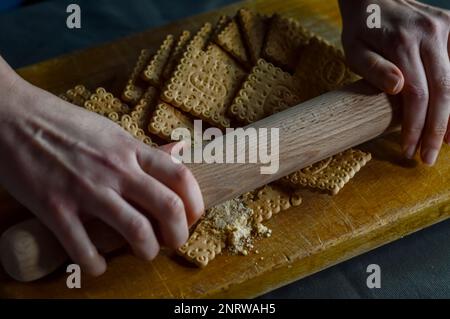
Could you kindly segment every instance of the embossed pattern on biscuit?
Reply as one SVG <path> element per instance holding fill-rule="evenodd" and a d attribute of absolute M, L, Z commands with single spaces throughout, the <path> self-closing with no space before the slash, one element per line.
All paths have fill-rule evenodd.
<path fill-rule="evenodd" d="M 161 97 L 164 101 L 177 107 L 218 127 L 223 128 L 230 127 L 230 119 L 227 114 L 228 107 L 230 106 L 246 74 L 231 58 L 216 45 L 210 44 L 206 51 L 195 49 L 187 51 L 177 68 L 173 76 L 164 89 Z"/>
<path fill-rule="evenodd" d="M 249 56 L 252 63 L 255 65 L 261 56 L 262 51 L 268 28 L 268 23 L 270 18 L 262 16 L 258 13 L 253 12 L 247 9 L 241 9 L 238 13 L 237 17 L 242 33 L 245 42 L 249 52 Z"/>
<path fill-rule="evenodd" d="M 85 102 L 83 106 L 88 110 L 99 114 L 107 116 L 109 113 L 114 112 L 121 114 L 127 113 L 129 110 L 128 106 L 108 92 L 103 88 L 97 88 L 94 94 L 91 95 L 89 99 Z"/>
<path fill-rule="evenodd" d="M 124 102 L 131 104 L 129 105 L 134 105 L 138 102 L 142 95 L 145 88 L 149 85 L 143 85 L 142 80 L 141 82 L 140 76 L 150 59 L 151 55 L 150 51 L 146 49 L 141 50 L 136 63 L 124 89 L 121 96 Z"/>
<path fill-rule="evenodd" d="M 180 36 L 177 43 L 164 68 L 163 75 L 164 80 L 168 80 L 171 76 L 180 60 L 181 60 L 182 56 L 186 50 L 190 40 L 191 40 L 191 33 L 188 31 L 184 31 Z"/>
<path fill-rule="evenodd" d="M 187 128 L 191 133 L 192 137 L 194 128 L 192 119 L 170 105 L 165 103 L 161 102 L 156 107 L 150 119 L 148 130 L 152 133 L 169 142 L 172 141 L 171 136 L 173 130 L 179 128 Z"/>
<path fill-rule="evenodd" d="M 207 227 L 205 223 L 200 222 L 199 224 L 187 242 L 183 246 L 179 248 L 177 252 L 186 259 L 199 267 L 206 267 L 210 261 L 211 261 L 219 254 L 220 254 L 225 246 L 225 241 L 221 237 L 214 233 L 214 232 L 211 228 Z"/>
<path fill-rule="evenodd" d="M 156 87 L 160 87 L 162 86 L 164 69 L 171 55 L 174 45 L 175 41 L 173 35 L 168 35 L 159 49 L 155 55 L 150 61 L 142 73 L 142 78 L 147 81 L 152 85 Z"/>
<path fill-rule="evenodd" d="M 285 72 L 260 58 L 257 65 L 253 69 L 237 95 L 230 108 L 230 112 L 241 122 L 248 124 L 259 120 L 265 117 L 284 110 L 306 100 L 306 93 L 299 90 L 294 87 L 295 80 L 290 74 Z"/>
<path fill-rule="evenodd" d="M 92 94 L 90 90 L 88 90 L 85 86 L 81 85 L 78 85 L 73 88 L 66 91 L 66 93 L 60 95 L 59 97 L 66 101 L 75 105 L 82 106 L 83 106 L 85 102 L 89 99 Z"/>
<path fill-rule="evenodd" d="M 282 179 L 281 181 L 294 188 L 303 187 L 327 192 L 335 196 L 344 186 L 367 162 L 371 160 L 371 154 L 360 150 L 350 149 L 298 171 Z"/>
<path fill-rule="evenodd" d="M 295 75 L 300 83 L 308 84 L 311 92 L 310 98 L 317 96 L 326 92 L 334 90 L 351 83 L 359 78 L 346 66 L 344 55 L 342 51 L 336 48 L 323 39 L 314 36 L 303 50 Z"/>
<path fill-rule="evenodd" d="M 302 48 L 306 46 L 311 38 L 311 34 L 304 29 L 296 20 L 285 18 L 278 15 L 275 15 L 272 20 L 268 33 L 266 42 L 263 51 L 263 56 L 271 62 L 289 72 L 294 72 L 299 61 L 300 55 Z"/>
<path fill-rule="evenodd" d="M 223 29 L 221 32 L 219 32 L 215 39 L 216 44 L 217 44 L 226 51 L 244 66 L 249 66 L 250 62 L 241 34 L 237 21 L 233 18 Z"/>
<path fill-rule="evenodd" d="M 150 86 L 136 105 L 130 114 L 131 118 L 133 119 L 140 129 L 147 130 L 150 116 L 153 111 L 156 104 L 158 98 L 159 92 L 156 88 Z"/>

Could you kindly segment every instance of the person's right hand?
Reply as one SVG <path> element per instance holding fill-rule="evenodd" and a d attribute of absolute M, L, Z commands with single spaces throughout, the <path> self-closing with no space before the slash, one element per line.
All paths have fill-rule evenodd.
<path fill-rule="evenodd" d="M 65 102 L 58 98 L 29 84 L 17 76 L 11 84 L 0 102 L 0 183 L 18 200 L 37 216 L 57 237 L 73 261 L 81 266 L 90 275 L 100 275 L 106 270 L 106 263 L 89 238 L 82 222 L 95 217 L 111 226 L 125 238 L 136 254 L 146 260 L 151 260 L 158 254 L 161 244 L 176 249 L 188 240 L 188 226 L 193 224 L 203 213 L 204 207 L 201 191 L 191 172 L 183 165 L 172 161 L 171 156 L 164 151 L 149 147 L 135 139 L 116 124 L 105 118 Z"/>

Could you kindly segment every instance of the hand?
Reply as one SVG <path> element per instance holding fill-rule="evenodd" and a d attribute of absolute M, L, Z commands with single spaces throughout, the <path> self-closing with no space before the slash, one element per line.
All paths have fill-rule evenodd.
<path fill-rule="evenodd" d="M 420 147 L 422 161 L 426 164 L 434 166 L 443 142 L 450 144 L 450 127 L 449 123 L 450 107 L 450 71 L 449 50 L 450 12 L 410 0 L 363 0 L 357 1 L 339 0 L 344 23 L 343 35 L 342 39 L 349 65 L 358 73 L 378 88 L 390 94 L 401 94 L 403 105 L 402 141 L 405 157 L 412 158 Z M 381 9 L 381 29 L 368 29 L 366 22 L 368 15 L 365 10 L 369 4 L 378 4 Z"/>
<path fill-rule="evenodd" d="M 69 104 L 52 95 L 16 78 L 0 103 L 0 183 L 52 230 L 72 259 L 91 275 L 99 275 L 105 271 L 107 265 L 89 238 L 82 222 L 95 217 L 111 226 L 127 240 L 137 255 L 149 261 L 156 256 L 161 244 L 176 249 L 188 240 L 188 225 L 192 225 L 201 215 L 204 209 L 202 196 L 198 184 L 189 170 L 181 164 L 176 164 L 166 152 L 146 146 L 135 139 L 117 125 L 107 119 Z"/>

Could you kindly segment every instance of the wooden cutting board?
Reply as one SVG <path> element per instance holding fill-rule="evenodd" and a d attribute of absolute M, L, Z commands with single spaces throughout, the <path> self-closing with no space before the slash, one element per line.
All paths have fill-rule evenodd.
<path fill-rule="evenodd" d="M 207 297 L 254 297 L 370 250 L 450 217 L 450 147 L 445 146 L 436 167 L 431 168 L 425 167 L 414 161 L 403 160 L 400 154 L 398 133 L 380 138 L 361 147 L 373 153 L 374 159 L 336 197 L 303 191 L 304 202 L 300 207 L 291 209 L 276 216 L 268 224 L 273 231 L 272 237 L 258 242 L 255 248 L 260 252 L 246 257 L 238 256 L 220 256 L 204 269 L 195 268 L 169 251 L 164 251 L 152 264 L 137 260 L 126 250 L 109 257 L 109 267 L 107 273 L 99 278 L 82 277 L 82 289 L 67 289 L 65 268 L 47 278 L 31 284 L 16 283 L 0 272 L 0 297 L 16 297 L 149 298 L 182 297 L 186 298 Z M 299 19 L 306 27 L 337 45 L 340 41 L 340 18 L 336 1 L 310 0 L 257 0 L 227 7 L 218 11 L 191 18 L 154 30 L 150 30 L 110 44 L 57 58 L 18 70 L 23 77 L 38 86 L 55 93 L 60 93 L 80 82 L 91 87 L 105 86 L 117 93 L 123 85 L 140 49 L 148 46 L 155 51 L 167 33 L 179 33 L 183 29 L 195 30 L 207 21 L 216 21 L 221 14 L 232 14 L 242 5 L 263 13 L 277 12 Z M 0 230 L 23 216 L 23 209 L 4 192 L 0 191 Z"/>

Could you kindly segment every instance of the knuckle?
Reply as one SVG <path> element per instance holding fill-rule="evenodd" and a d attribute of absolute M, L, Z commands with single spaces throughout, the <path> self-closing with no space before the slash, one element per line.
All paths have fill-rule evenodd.
<path fill-rule="evenodd" d="M 129 232 L 130 239 L 136 242 L 140 242 L 144 241 L 148 238 L 149 234 L 151 231 L 151 227 L 149 222 L 145 217 L 141 216 L 135 216 L 130 219 L 129 224 L 128 232 Z"/>
<path fill-rule="evenodd" d="M 174 176 L 175 180 L 179 183 L 186 184 L 191 180 L 192 176 L 192 175 L 189 169 L 185 166 L 181 164 L 179 165 L 177 165 L 174 171 Z"/>
<path fill-rule="evenodd" d="M 439 33 L 441 27 L 440 24 L 437 19 L 435 19 L 432 17 L 427 16 L 423 16 L 418 18 L 415 20 L 415 25 L 418 27 L 428 35 L 433 35 Z"/>
<path fill-rule="evenodd" d="M 386 33 L 386 37 L 389 42 L 390 43 L 388 43 L 391 47 L 393 43 L 395 43 L 397 47 L 403 48 L 405 47 L 409 47 L 411 43 L 413 40 L 411 33 L 406 30 L 402 29 L 397 30 L 393 32 L 394 31 L 384 32 Z"/>
<path fill-rule="evenodd" d="M 422 135 L 423 128 L 424 127 L 420 126 L 414 125 L 416 126 L 405 126 L 403 129 L 403 131 L 406 136 L 413 137 L 420 137 L 421 133 Z"/>
<path fill-rule="evenodd" d="M 441 77 L 434 86 L 434 88 L 437 94 L 438 94 L 441 96 L 446 96 L 444 97 L 450 96 L 450 75 L 446 75 L 442 77 Z"/>
<path fill-rule="evenodd" d="M 443 138 L 447 131 L 447 123 L 436 123 L 427 129 L 429 135 L 434 138 Z"/>
<path fill-rule="evenodd" d="M 421 86 L 412 84 L 405 84 L 404 90 L 404 94 L 410 98 L 411 98 L 417 101 L 422 102 L 428 101 L 428 90 Z"/>
<path fill-rule="evenodd" d="M 170 218 L 180 218 L 182 215 L 184 211 L 184 205 L 181 199 L 177 196 L 170 196 L 165 200 L 164 204 L 165 210 L 165 214 Z"/>

